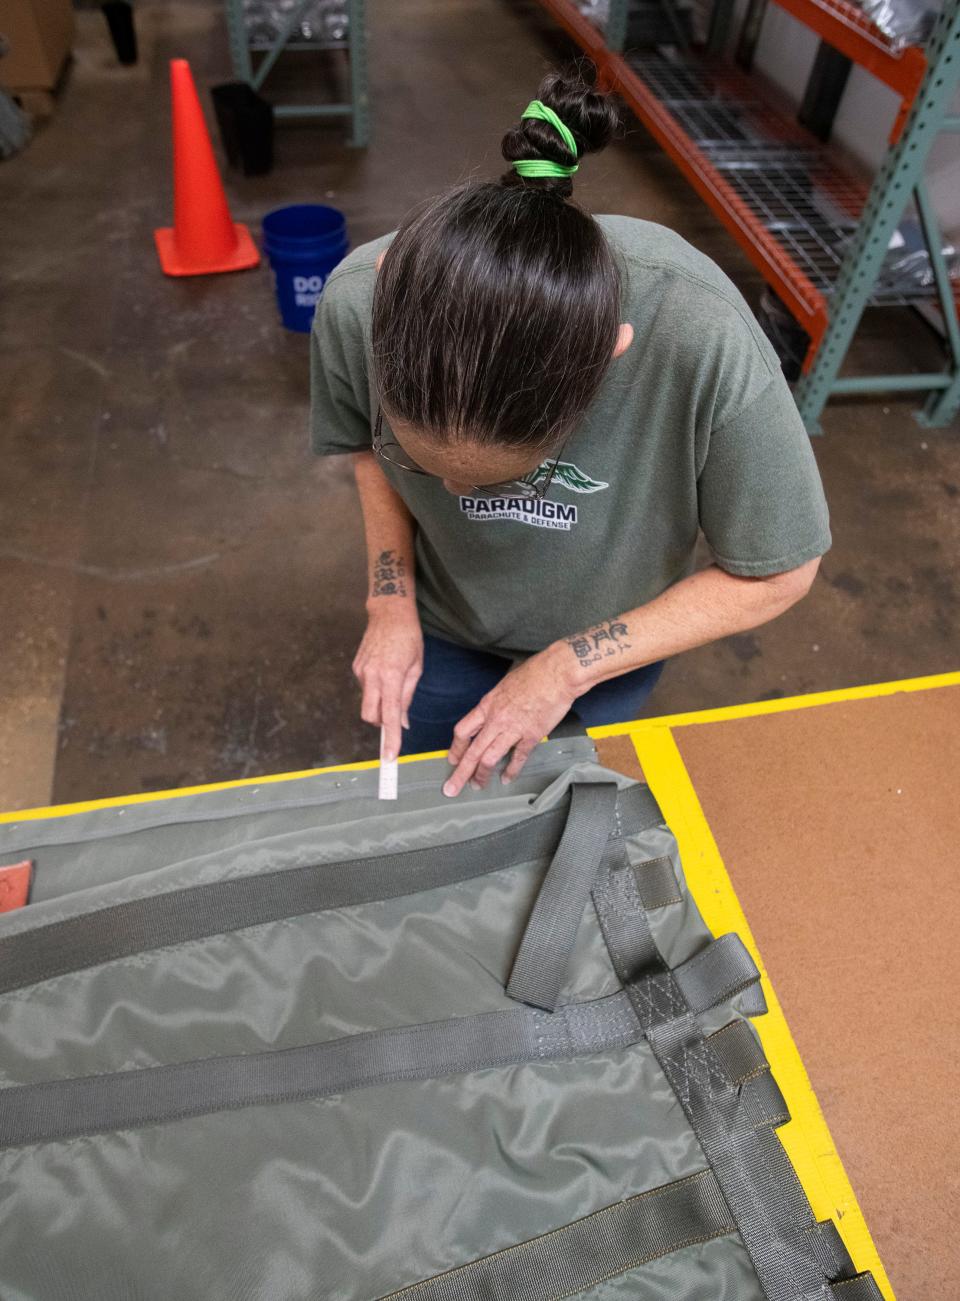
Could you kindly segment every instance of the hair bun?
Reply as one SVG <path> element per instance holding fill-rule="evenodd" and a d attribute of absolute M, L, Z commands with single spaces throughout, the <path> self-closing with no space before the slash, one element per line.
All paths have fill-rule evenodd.
<path fill-rule="evenodd" d="M 564 165 L 572 165 L 581 155 L 602 150 L 613 138 L 619 123 L 619 113 L 613 96 L 593 89 L 579 69 L 571 74 L 553 70 L 544 77 L 534 97 L 552 109 L 571 132 L 577 147 L 577 158 L 572 157 L 563 140 L 553 126 L 538 119 L 524 118 L 504 136 L 501 147 L 503 156 L 510 163 L 522 160 L 544 159 Z M 501 178 L 504 185 L 519 185 L 555 194 L 564 199 L 572 194 L 572 179 L 568 177 L 522 178 L 513 167 Z"/>

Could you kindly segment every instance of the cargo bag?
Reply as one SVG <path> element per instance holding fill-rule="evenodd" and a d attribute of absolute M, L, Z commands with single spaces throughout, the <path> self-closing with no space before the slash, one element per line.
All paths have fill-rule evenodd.
<path fill-rule="evenodd" d="M 398 803 L 378 802 L 375 770 L 338 772 L 156 799 L 0 825 L 0 865 L 33 860 L 29 902 L 0 915 L 0 1296 L 5 1301 L 375 1301 L 549 1301 L 572 1296 L 680 1301 L 874 1301 L 881 1295 L 870 1274 L 857 1275 L 833 1223 L 817 1223 L 776 1133 L 788 1113 L 748 1018 L 764 1012 L 757 969 L 738 936 L 710 936 L 685 885 L 676 843 L 647 787 L 597 765 L 591 743 L 583 738 L 541 745 L 515 783 L 444 800 L 445 760 L 403 765 Z"/>

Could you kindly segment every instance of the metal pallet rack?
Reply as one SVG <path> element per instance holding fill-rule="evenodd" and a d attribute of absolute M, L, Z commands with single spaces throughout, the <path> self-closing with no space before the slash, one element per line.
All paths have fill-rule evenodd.
<path fill-rule="evenodd" d="M 287 13 L 283 21 L 268 39 L 251 39 L 245 18 L 243 0 L 224 0 L 232 64 L 235 76 L 259 92 L 283 51 L 345 51 L 348 57 L 350 100 L 337 103 L 283 103 L 274 105 L 274 114 L 280 118 L 314 118 L 349 117 L 351 124 L 350 144 L 362 148 L 369 143 L 369 111 L 366 54 L 365 0 L 342 0 L 348 16 L 347 34 L 340 40 L 302 40 L 296 33 L 316 0 L 299 0 Z"/>
<path fill-rule="evenodd" d="M 930 395 L 918 419 L 928 425 L 946 425 L 960 409 L 960 337 L 955 282 L 950 281 L 939 228 L 923 179 L 923 165 L 938 131 L 960 131 L 960 118 L 949 116 L 949 105 L 960 78 L 960 0 L 947 0 L 926 46 L 897 50 L 859 8 L 843 0 L 775 0 L 779 5 L 820 35 L 822 40 L 888 84 L 902 100 L 888 152 L 869 190 L 839 167 L 817 138 L 763 102 L 753 79 L 679 40 L 673 49 L 624 50 L 631 16 L 631 0 L 612 0 L 602 6 L 589 0 L 538 0 L 596 63 L 603 84 L 616 89 L 741 246 L 810 339 L 795 397 L 809 432 L 819 432 L 819 416 L 831 394 L 913 391 Z M 942 373 L 840 378 L 839 369 L 867 304 L 912 304 L 925 300 L 939 305 L 951 362 Z M 913 195 L 933 278 L 926 287 L 898 275 L 888 248 Z M 730 4 L 716 0 L 709 48 L 723 46 Z"/>

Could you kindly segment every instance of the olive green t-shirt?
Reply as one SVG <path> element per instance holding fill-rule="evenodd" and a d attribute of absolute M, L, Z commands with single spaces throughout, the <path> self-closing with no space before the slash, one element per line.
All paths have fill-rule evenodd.
<path fill-rule="evenodd" d="M 450 495 L 439 480 L 380 464 L 416 520 L 416 581 L 419 612 L 426 631 L 460 644 L 515 656 L 537 651 L 556 640 L 650 601 L 692 571 L 699 529 L 719 566 L 734 575 L 758 576 L 787 571 L 825 552 L 830 544 L 827 509 L 811 446 L 773 350 L 736 287 L 713 262 L 669 229 L 629 216 L 598 216 L 598 220 L 622 260 L 624 283 L 623 319 L 634 327 L 633 344 L 611 364 L 600 389 L 566 443 L 558 471 L 543 502 Z M 311 338 L 312 448 L 320 456 L 369 449 L 376 407 L 371 356 L 371 311 L 376 257 L 396 232 L 356 248 L 331 274 L 317 308 Z"/>

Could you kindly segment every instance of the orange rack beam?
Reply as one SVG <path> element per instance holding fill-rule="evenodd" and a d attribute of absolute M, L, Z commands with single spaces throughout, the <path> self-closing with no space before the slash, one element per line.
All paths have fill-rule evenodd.
<path fill-rule="evenodd" d="M 842 0 L 775 0 L 776 4 L 816 33 L 831 46 L 871 73 L 901 96 L 903 102 L 892 139 L 896 138 L 926 70 L 927 60 L 922 48 L 912 45 L 897 50 L 878 27 L 855 5 Z"/>
<path fill-rule="evenodd" d="M 811 337 L 803 370 L 808 370 L 829 323 L 828 304 L 823 292 L 817 287 L 738 194 L 624 57 L 606 47 L 602 32 L 577 7 L 573 0 L 539 0 L 540 4 L 596 64 L 601 86 L 616 90 L 745 252 L 749 259 Z M 910 46 L 897 50 L 861 10 L 845 0 L 774 0 L 830 44 L 899 93 L 903 102 L 891 138 L 897 138 L 928 64 L 922 48 Z"/>

